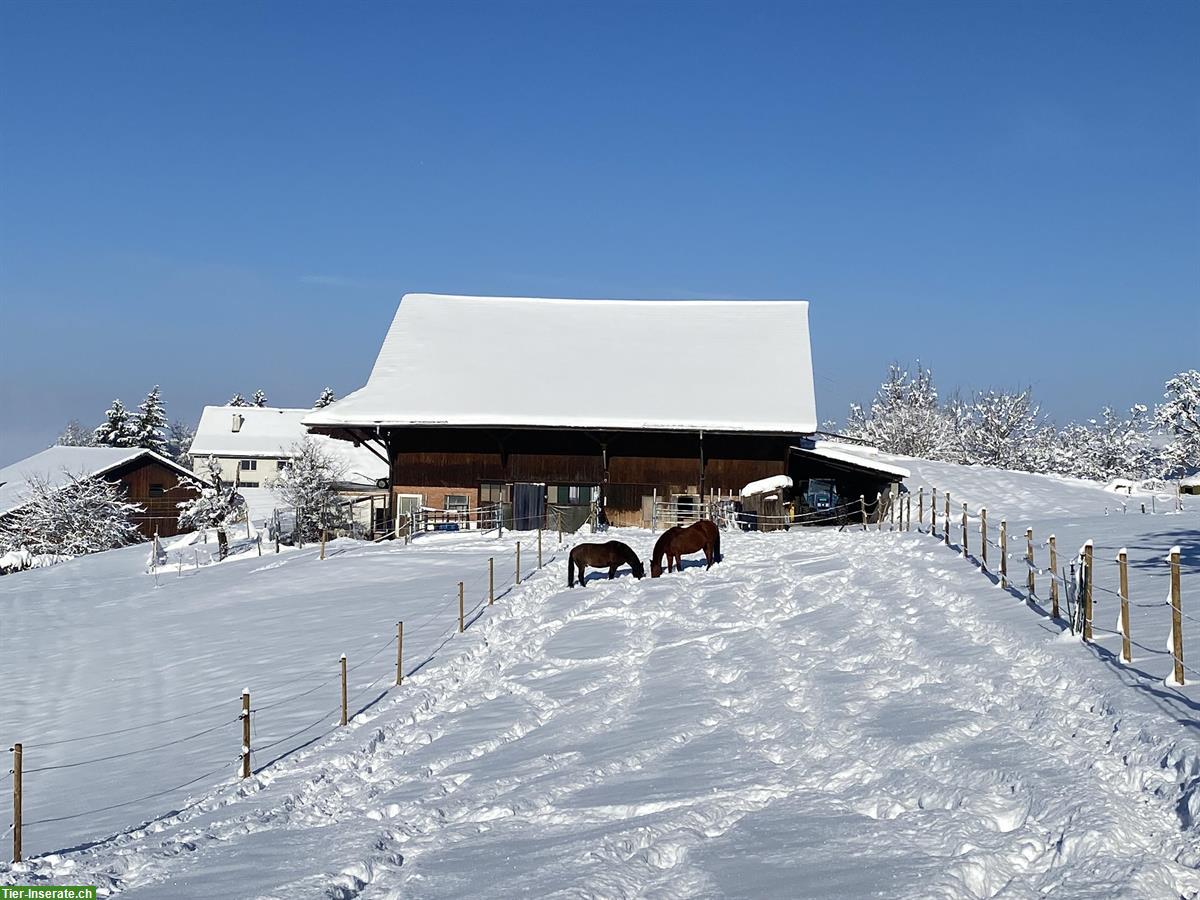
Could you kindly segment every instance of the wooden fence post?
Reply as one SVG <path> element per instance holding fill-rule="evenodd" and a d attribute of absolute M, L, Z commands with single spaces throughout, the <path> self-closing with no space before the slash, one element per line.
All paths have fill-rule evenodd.
<path fill-rule="evenodd" d="M 896 494 L 889 492 L 890 522 L 890 530 L 895 531 L 897 526 L 897 511 Z"/>
<path fill-rule="evenodd" d="M 918 495 L 918 530 L 920 530 L 923 525 L 924 495 L 924 488 L 920 487 Z"/>
<path fill-rule="evenodd" d="M 488 604 L 493 606 L 494 600 L 494 558 L 488 558 Z"/>
<path fill-rule="evenodd" d="M 1128 568 L 1127 552 L 1126 548 L 1121 548 L 1118 555 L 1120 578 L 1120 593 L 1121 597 L 1120 622 L 1122 637 L 1122 659 L 1127 663 L 1132 662 L 1129 609 Z"/>
<path fill-rule="evenodd" d="M 542 530 L 540 526 L 537 533 L 538 555 L 538 561 L 537 568 L 539 569 L 543 567 L 542 538 Z"/>
<path fill-rule="evenodd" d="M 23 800 L 23 743 L 15 743 L 12 748 L 13 756 L 13 821 L 12 862 L 17 863 L 22 862 L 22 822 L 23 812 L 22 808 Z"/>
<path fill-rule="evenodd" d="M 396 669 L 396 680 L 395 684 L 398 686 L 402 684 L 403 678 L 402 658 L 403 654 L 403 622 L 402 620 L 397 623 L 397 646 Z"/>
<path fill-rule="evenodd" d="M 1182 622 L 1181 601 L 1180 561 L 1181 547 L 1175 546 L 1170 550 L 1171 582 L 1170 580 L 1173 637 L 1174 675 L 1175 682 L 1179 685 L 1184 685 Z"/>
<path fill-rule="evenodd" d="M 343 727 L 348 724 L 348 701 L 347 678 L 347 657 L 343 653 L 340 658 L 341 680 L 341 714 L 340 723 Z"/>
<path fill-rule="evenodd" d="M 242 724 L 241 778 L 250 778 L 251 770 L 250 746 L 251 740 L 251 719 L 250 692 L 247 687 L 242 693 L 242 709 L 240 717 Z"/>
<path fill-rule="evenodd" d="M 936 487 L 932 487 L 932 491 L 930 508 L 931 514 L 931 523 L 930 534 L 932 535 L 936 533 L 937 507 L 937 492 Z"/>
<path fill-rule="evenodd" d="M 980 507 L 980 536 L 982 567 L 984 571 L 988 571 L 988 547 L 987 524 L 987 512 L 986 507 Z"/>
<path fill-rule="evenodd" d="M 464 594 L 464 584 L 461 580 L 458 584 L 458 594 L 459 620 L 458 629 L 459 633 L 463 633 L 465 629 L 464 626 L 465 611 Z"/>
<path fill-rule="evenodd" d="M 944 515 L 945 522 L 944 529 L 944 543 L 948 546 L 950 542 L 950 492 L 946 491 L 944 497 L 945 504 Z"/>
<path fill-rule="evenodd" d="M 911 494 L 907 494 L 905 500 L 905 520 L 906 524 L 905 529 L 907 531 L 911 531 Z"/>
<path fill-rule="evenodd" d="M 965 559 L 969 556 L 968 541 L 968 514 L 967 503 L 962 503 L 962 524 L 961 528 L 962 534 L 962 554 Z"/>
<path fill-rule="evenodd" d="M 1094 550 L 1093 540 L 1089 539 L 1084 546 L 1084 564 L 1085 568 L 1084 597 L 1084 616 L 1083 637 L 1084 641 L 1091 641 L 1093 637 L 1092 619 L 1093 615 Z"/>
<path fill-rule="evenodd" d="M 867 509 L 865 503 L 865 495 L 860 494 L 860 504 L 862 515 L 862 524 L 864 531 L 867 530 L 868 517 L 867 516 Z"/>
<path fill-rule="evenodd" d="M 326 531 L 323 527 L 321 533 L 320 555 L 319 559 L 324 560 L 325 558 Z"/>
<path fill-rule="evenodd" d="M 521 545 L 520 541 L 516 541 L 515 568 L 515 584 L 520 585 L 520 553 Z"/>
<path fill-rule="evenodd" d="M 1008 585 L 1007 574 L 1007 524 L 1006 519 L 1002 518 L 1000 523 L 999 534 L 1000 570 L 1000 583 L 1001 587 L 1007 589 Z"/>
<path fill-rule="evenodd" d="M 1036 575 L 1034 565 L 1034 556 L 1033 529 L 1029 526 L 1026 530 L 1026 536 L 1027 546 L 1026 550 L 1027 576 L 1027 588 L 1028 594 L 1031 598 L 1036 595 Z"/>
<path fill-rule="evenodd" d="M 1052 577 L 1050 590 L 1051 596 L 1051 614 L 1053 618 L 1059 618 L 1059 591 L 1057 578 L 1055 577 L 1057 573 L 1057 561 L 1056 538 L 1054 535 L 1050 535 L 1048 541 L 1049 545 L 1050 567 Z"/>
<path fill-rule="evenodd" d="M 877 526 L 877 530 L 881 532 L 883 523 L 882 492 L 877 492 L 876 504 Z"/>

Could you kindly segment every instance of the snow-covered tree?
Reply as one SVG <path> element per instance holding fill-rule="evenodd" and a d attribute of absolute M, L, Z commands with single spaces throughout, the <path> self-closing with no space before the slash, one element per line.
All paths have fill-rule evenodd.
<path fill-rule="evenodd" d="M 1167 401 L 1156 408 L 1154 418 L 1155 424 L 1171 437 L 1163 453 L 1169 468 L 1177 473 L 1200 466 L 1200 371 L 1192 369 L 1179 373 L 1167 381 L 1164 396 Z"/>
<path fill-rule="evenodd" d="M 195 429 L 186 423 L 178 420 L 169 425 L 167 434 L 165 452 L 168 457 L 187 468 L 192 468 L 193 461 L 189 451 L 195 436 Z"/>
<path fill-rule="evenodd" d="M 130 427 L 135 445 L 161 453 L 166 453 L 167 441 L 165 433 L 168 422 L 159 386 L 155 385 L 140 405 L 137 414 L 131 418 Z"/>
<path fill-rule="evenodd" d="M 291 457 L 288 464 L 268 485 L 284 504 L 295 510 L 298 536 L 302 541 L 313 541 L 319 539 L 322 530 L 339 527 L 342 518 L 335 489 L 336 483 L 344 479 L 344 472 L 339 462 L 308 437 L 290 447 Z"/>
<path fill-rule="evenodd" d="M 197 498 L 178 503 L 180 530 L 192 530 L 215 529 L 217 533 L 220 559 L 224 559 L 227 546 L 226 527 L 245 518 L 247 511 L 246 501 L 233 484 L 222 482 L 220 465 L 215 458 L 209 457 L 205 465 L 205 479 L 207 483 Z"/>
<path fill-rule="evenodd" d="M 250 401 L 250 405 L 258 407 L 263 407 L 267 406 L 267 398 L 264 391 L 260 388 L 255 390 Z"/>
<path fill-rule="evenodd" d="M 115 399 L 105 414 L 106 421 L 94 430 L 94 444 L 98 446 L 131 447 L 138 446 L 130 414 L 119 399 Z"/>
<path fill-rule="evenodd" d="M 919 369 L 919 360 L 917 374 L 913 377 L 896 363 L 890 366 L 887 380 L 882 384 L 868 413 L 855 403 L 851 407 L 846 429 L 846 435 L 864 440 L 887 452 L 934 459 L 943 458 L 951 437 L 948 419 L 940 408 L 931 370 Z"/>
<path fill-rule="evenodd" d="M 314 404 L 313 408 L 323 408 L 333 403 L 336 399 L 334 393 L 330 387 L 325 387 Z"/>
<path fill-rule="evenodd" d="M 1060 440 L 1063 450 L 1059 469 L 1062 473 L 1105 482 L 1114 478 L 1142 479 L 1153 476 L 1160 467 L 1150 439 L 1148 409 L 1143 405 L 1134 405 L 1127 417 L 1121 417 L 1110 407 L 1104 408 L 1100 419 L 1093 419 L 1084 424 L 1073 423 L 1064 428 Z"/>
<path fill-rule="evenodd" d="M 73 418 L 68 422 L 63 431 L 56 440 L 56 444 L 60 446 L 92 446 L 95 440 L 94 432 L 83 427 L 78 420 Z"/>
<path fill-rule="evenodd" d="M 969 407 L 955 413 L 958 442 L 964 463 L 985 465 L 1008 469 L 1037 471 L 1038 443 L 1042 436 L 1039 407 L 1032 401 L 1030 389 L 1017 392 L 990 390 L 976 395 Z"/>
<path fill-rule="evenodd" d="M 126 502 L 123 486 L 96 477 L 65 474 L 66 479 L 57 486 L 40 477 L 27 479 L 21 505 L 0 522 L 0 552 L 27 550 L 32 554 L 69 557 L 121 547 L 142 540 L 131 517 L 143 509 L 138 504 Z"/>
<path fill-rule="evenodd" d="M 238 392 L 227 402 L 226 406 L 237 407 L 243 407 L 251 405 L 248 402 L 240 392 Z"/>

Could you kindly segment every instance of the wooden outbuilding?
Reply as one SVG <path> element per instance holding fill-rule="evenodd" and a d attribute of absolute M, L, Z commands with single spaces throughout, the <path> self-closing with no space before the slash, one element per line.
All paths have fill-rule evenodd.
<path fill-rule="evenodd" d="M 163 537 L 179 534 L 177 504 L 199 496 L 199 481 L 189 470 L 151 450 L 139 448 L 56 446 L 0 469 L 0 518 L 23 506 L 29 478 L 36 478 L 51 486 L 68 484 L 70 477 L 96 477 L 124 486 L 127 501 L 138 504 L 141 510 L 133 516 L 139 532 L 148 539 L 157 534 Z"/>

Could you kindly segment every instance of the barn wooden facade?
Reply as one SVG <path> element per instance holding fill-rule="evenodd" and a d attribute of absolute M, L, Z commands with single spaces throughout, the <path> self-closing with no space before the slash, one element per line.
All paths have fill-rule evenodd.
<path fill-rule="evenodd" d="M 546 503 L 560 507 L 602 505 L 613 524 L 649 524 L 653 498 L 701 506 L 709 497 L 736 495 L 746 483 L 785 472 L 802 479 L 832 467 L 802 451 L 816 427 L 806 301 L 621 301 L 451 297 L 407 294 L 403 299 L 366 386 L 304 419 L 310 431 L 376 448 L 389 465 L 391 493 L 399 510 L 405 502 L 446 510 L 512 501 L 518 485 L 543 485 Z M 460 353 L 463 333 L 504 334 L 505 354 Z M 541 350 L 567 335 L 573 348 L 561 365 L 545 366 Z M 688 348 L 681 360 L 670 357 L 671 348 Z M 872 483 L 890 480 L 877 472 L 864 478 Z"/>
<path fill-rule="evenodd" d="M 90 447 L 52 447 L 0 470 L 0 517 L 20 508 L 31 477 L 50 485 L 67 484 L 69 476 L 94 476 L 123 486 L 127 500 L 141 507 L 133 517 L 140 533 L 148 539 L 157 534 L 164 537 L 178 534 L 178 503 L 195 498 L 199 493 L 198 480 L 185 468 L 152 451 L 141 448 Z"/>

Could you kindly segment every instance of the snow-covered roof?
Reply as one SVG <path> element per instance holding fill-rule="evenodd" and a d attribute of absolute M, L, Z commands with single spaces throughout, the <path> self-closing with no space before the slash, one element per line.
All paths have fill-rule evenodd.
<path fill-rule="evenodd" d="M 826 441 L 820 441 L 811 446 L 795 447 L 794 450 L 813 455 L 835 462 L 870 470 L 899 479 L 908 479 L 912 475 L 908 469 L 883 462 L 871 456 L 869 451 L 865 450 L 857 452 L 848 445 L 834 445 Z"/>
<path fill-rule="evenodd" d="M 295 444 L 310 436 L 302 420 L 314 410 L 248 406 L 205 406 L 189 452 L 197 462 L 207 457 L 281 459 L 293 456 Z M 319 436 L 311 436 L 324 451 L 338 458 L 345 467 L 349 481 L 373 481 L 388 476 L 387 464 L 365 447 L 354 447 L 351 443 Z M 234 431 L 234 416 L 239 416 L 238 430 Z"/>
<path fill-rule="evenodd" d="M 68 484 L 69 476 L 86 477 L 102 475 L 127 463 L 146 456 L 188 478 L 195 479 L 194 474 L 173 461 L 145 448 L 55 446 L 0 469 L 0 516 L 24 505 L 28 479 L 36 477 L 44 480 L 52 489 Z"/>
<path fill-rule="evenodd" d="M 777 475 L 754 481 L 744 486 L 739 493 L 743 497 L 748 497 L 756 494 L 785 489 L 793 486 L 793 480 L 788 475 Z"/>
<path fill-rule="evenodd" d="M 418 426 L 422 425 L 654 429 L 810 433 L 817 427 L 806 300 L 593 300 L 483 297 L 408 294 L 403 297 L 366 385 L 331 405 L 308 413 L 304 421 L 310 427 Z"/>

